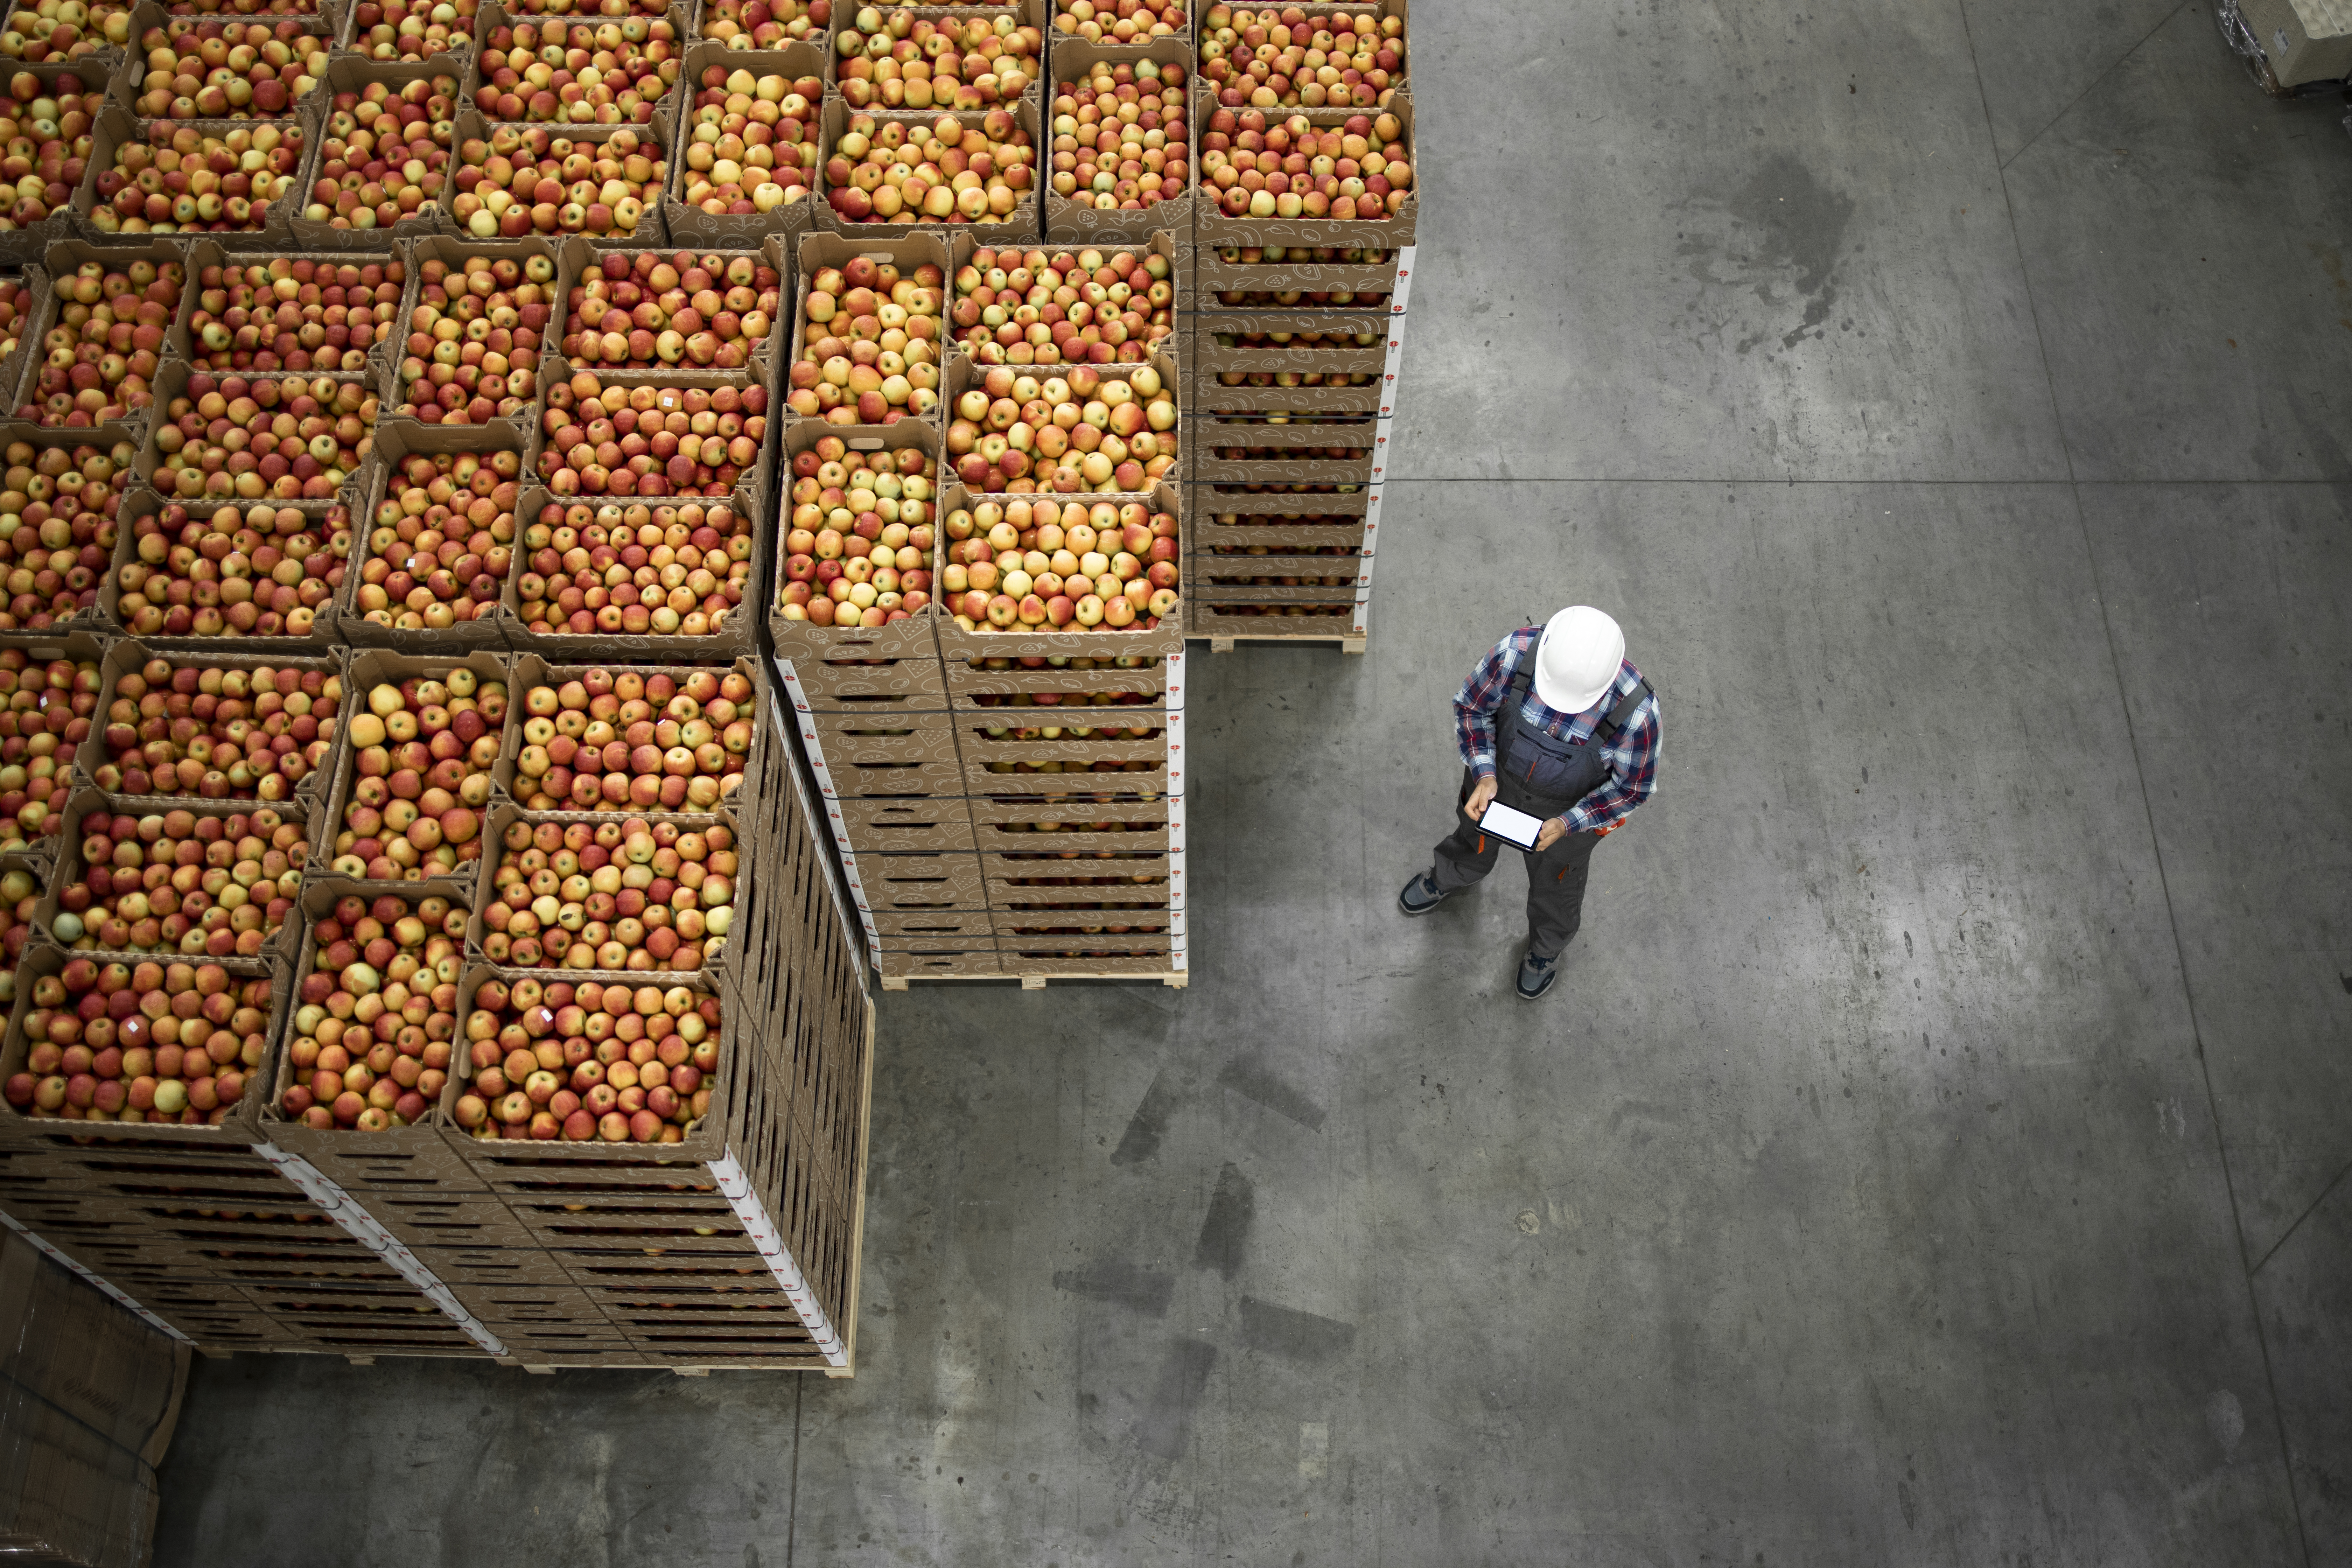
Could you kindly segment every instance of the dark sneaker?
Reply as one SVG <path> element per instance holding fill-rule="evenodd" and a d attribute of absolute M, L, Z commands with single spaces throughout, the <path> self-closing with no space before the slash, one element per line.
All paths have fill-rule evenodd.
<path fill-rule="evenodd" d="M 1419 916 L 1435 908 L 1448 894 L 1440 891 L 1430 875 L 1424 873 L 1417 876 L 1408 882 L 1399 895 L 1399 906 L 1406 916 Z"/>
<path fill-rule="evenodd" d="M 1551 988 L 1558 976 L 1558 957 L 1539 958 L 1531 953 L 1524 957 L 1517 974 L 1517 992 L 1520 998 L 1529 1000 L 1540 998 Z"/>

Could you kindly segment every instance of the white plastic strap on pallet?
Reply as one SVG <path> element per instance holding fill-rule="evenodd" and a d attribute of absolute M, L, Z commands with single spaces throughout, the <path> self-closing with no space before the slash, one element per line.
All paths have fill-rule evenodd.
<path fill-rule="evenodd" d="M 1413 246 L 1401 247 L 1397 254 L 1397 269 L 1391 295 L 1391 314 L 1401 318 L 1406 313 L 1412 285 L 1412 276 L 1415 264 L 1417 247 Z"/>
<path fill-rule="evenodd" d="M 731 1150 L 722 1159 L 709 1163 L 708 1167 L 810 1334 L 814 1345 L 831 1365 L 845 1366 L 849 1359 L 846 1347 L 814 1295 Z"/>
<path fill-rule="evenodd" d="M 175 1339 L 193 1343 L 189 1336 L 142 1306 L 122 1290 L 51 1245 L 12 1215 L 0 1211 L 0 1222 L 25 1238 L 38 1250 L 93 1286 L 152 1326 Z"/>
<path fill-rule="evenodd" d="M 490 1330 L 465 1309 L 429 1268 L 325 1174 L 302 1158 L 262 1142 L 254 1152 L 293 1183 L 355 1239 L 381 1258 L 429 1299 L 481 1348 L 493 1356 L 506 1356 L 506 1349 Z"/>
<path fill-rule="evenodd" d="M 848 899 L 867 938 L 868 950 L 879 953 L 880 938 L 847 834 L 839 798 L 824 761 L 822 743 L 814 723 L 814 713 L 792 661 L 778 657 L 771 660 L 789 698 L 795 723 L 821 793 L 822 807 L 807 799 L 793 769 L 795 792 L 814 831 L 820 821 L 835 841 L 848 888 Z M 851 910 L 840 906 L 841 891 L 835 887 L 836 908 L 846 924 Z M 857 957 L 861 986 L 866 983 L 863 955 Z M 782 723 L 782 714 L 771 714 L 771 721 Z"/>
<path fill-rule="evenodd" d="M 867 985 L 866 951 L 878 951 L 878 940 L 867 908 L 854 857 L 840 828 L 828 775 L 820 774 L 824 793 L 820 801 L 812 801 L 797 768 L 786 770 L 792 774 L 794 794 L 813 836 L 821 824 L 831 829 L 839 851 L 847 891 L 828 874 L 827 880 L 840 920 L 847 926 L 854 907 L 868 937 L 868 948 L 863 951 L 850 943 L 861 990 Z M 813 768 L 823 767 L 823 753 L 814 740 L 813 712 L 792 660 L 773 657 L 771 662 L 780 677 L 801 728 Z M 781 718 L 772 712 L 772 723 Z"/>

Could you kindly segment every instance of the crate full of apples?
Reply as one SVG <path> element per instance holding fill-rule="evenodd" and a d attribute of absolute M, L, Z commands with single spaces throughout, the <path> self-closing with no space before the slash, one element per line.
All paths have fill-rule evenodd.
<path fill-rule="evenodd" d="M 1208 112 L 1201 129 L 1194 238 L 1201 247 L 1401 247 L 1413 244 L 1418 208 L 1412 157 L 1413 110 L 1408 99 L 1377 110 L 1294 110 L 1219 107 Z"/>
<path fill-rule="evenodd" d="M 340 55 L 326 68 L 320 91 L 303 111 L 307 135 L 316 149 L 289 222 L 294 242 L 305 249 L 387 250 L 394 237 L 424 237 L 442 232 L 451 195 L 456 150 L 455 122 L 465 68 L 462 59 L 443 56 L 383 64 Z"/>
<path fill-rule="evenodd" d="M 27 323 L 37 354 L 16 393 L 16 417 L 45 427 L 87 427 L 120 424 L 142 426 L 152 401 L 152 384 L 165 353 L 185 353 L 186 258 L 182 250 L 164 243 L 100 249 L 76 240 L 52 244 L 44 262 L 50 282 L 36 319 Z"/>
<path fill-rule="evenodd" d="M 1054 366 L 980 365 L 964 359 L 951 364 L 946 386 L 945 468 L 956 479 L 975 492 L 1109 496 L 1143 494 L 1160 482 L 1181 483 L 1177 364 L 1164 353 L 1146 363 Z"/>
<path fill-rule="evenodd" d="M 679 243 L 752 249 L 769 235 L 798 236 L 814 225 L 821 200 L 823 108 L 827 59 L 819 45 L 795 42 L 775 49 L 733 50 L 716 41 L 689 46 L 683 73 L 688 85 L 676 110 L 681 143 L 664 207 L 672 239 Z"/>
<path fill-rule="evenodd" d="M 747 658 L 727 664 L 658 667 L 553 664 L 534 654 L 518 654 L 511 659 L 513 700 L 520 709 L 494 782 L 526 811 L 605 814 L 656 811 L 701 813 L 743 805 L 740 791 L 756 765 L 752 753 L 761 733 L 755 661 Z"/>
<path fill-rule="evenodd" d="M 476 647 L 504 649 L 507 626 L 501 600 L 516 552 L 525 438 L 509 424 L 479 426 L 394 424 L 386 429 L 378 447 L 382 460 L 372 517 L 357 537 L 351 591 L 339 604 L 340 632 L 355 646 L 414 651 Z"/>
<path fill-rule="evenodd" d="M 1136 363 L 1177 348 L 1178 285 L 1189 264 L 1175 235 L 1162 230 L 1140 244 L 1030 248 L 979 247 L 955 273 L 951 334 L 965 355 L 983 366 Z"/>
<path fill-rule="evenodd" d="M 78 237 L 73 202 L 96 151 L 97 121 L 107 111 L 108 66 L 100 59 L 79 58 L 69 70 L 51 70 L 46 75 L 24 69 L 12 73 L 8 100 L 0 106 L 0 133 L 21 151 L 29 165 L 5 213 L 10 231 L 0 235 L 0 257 L 16 265 L 39 263 L 51 241 Z"/>
<path fill-rule="evenodd" d="M 469 892 L 483 852 L 482 826 L 493 800 L 493 773 L 503 748 L 508 720 L 508 667 L 502 656 L 478 651 L 460 659 L 424 658 L 373 650 L 353 655 L 344 674 L 347 712 L 338 729 L 344 757 L 335 765 L 336 787 L 318 848 L 322 870 L 348 879 L 385 884 L 433 883 L 430 891 Z"/>
<path fill-rule="evenodd" d="M 1182 558 L 1179 487 L 1163 481 L 1150 496 L 1113 499 L 1039 495 L 976 496 L 957 486 L 949 491 L 940 529 L 941 652 L 948 658 L 1092 656 L 1181 652 Z"/>
<path fill-rule="evenodd" d="M 457 153 L 449 211 L 455 226 L 475 239 L 518 239 L 531 235 L 581 234 L 613 241 L 658 242 L 663 235 L 660 204 L 668 178 L 668 131 L 662 114 L 643 125 L 492 124 L 469 107 L 457 120 Z"/>
<path fill-rule="evenodd" d="M 825 106 L 822 122 L 825 148 L 824 226 L 847 235 L 900 235 L 937 225 L 969 226 L 980 239 L 997 234 L 1027 237 L 1038 232 L 1037 198 L 1043 142 L 1041 117 L 1034 99 L 986 110 L 856 110 L 836 97 Z"/>
<path fill-rule="evenodd" d="M 0 648 L 0 853 L 54 849 L 65 822 L 75 752 L 87 738 L 96 721 L 100 650 L 95 638 L 79 633 L 68 637 L 60 657 L 42 662 L 17 647 Z"/>
<path fill-rule="evenodd" d="M 140 459 L 140 469 L 158 492 L 184 501 L 269 500 L 278 505 L 325 509 L 370 460 L 378 406 L 377 387 L 367 379 L 335 374 L 215 373 L 175 363 L 163 368 L 156 384 L 158 411 Z"/>
<path fill-rule="evenodd" d="M 1202 77 L 1218 103 L 1229 108 L 1292 109 L 1369 109 L 1387 107 L 1406 89 L 1406 0 L 1367 0 L 1360 4 L 1328 6 L 1211 5 L 1202 17 L 1197 38 Z"/>
<path fill-rule="evenodd" d="M 494 849 L 467 935 L 468 952 L 502 968 L 662 977 L 665 984 L 716 968 L 727 945 L 740 862 L 732 816 L 610 815 L 599 820 L 520 812 L 504 806 L 490 820 Z"/>
<path fill-rule="evenodd" d="M 120 538 L 117 516 L 137 450 L 126 440 L 105 446 L 79 444 L 71 435 L 17 426 L 0 450 L 0 631 L 64 631 L 97 624 L 100 585 Z"/>
<path fill-rule="evenodd" d="M 555 298 L 561 303 L 551 351 L 564 367 L 563 381 L 579 369 L 618 374 L 636 384 L 713 384 L 726 379 L 740 385 L 768 379 L 767 366 L 784 345 L 784 288 L 790 253 L 783 237 L 774 234 L 751 249 L 720 252 L 697 248 L 598 252 L 584 241 L 566 242 Z"/>
<path fill-rule="evenodd" d="M 946 350 L 946 281 L 973 249 L 969 235 L 944 232 L 875 240 L 819 231 L 799 239 L 797 289 L 785 388 L 786 405 L 795 417 L 846 426 L 887 426 L 910 417 L 928 418 L 936 411 Z"/>
<path fill-rule="evenodd" d="M 105 620 L 137 637 L 235 641 L 262 647 L 279 640 L 310 649 L 327 644 L 334 598 L 345 578 L 353 533 L 349 507 L 339 500 L 321 511 L 294 503 L 180 501 L 142 488 L 125 500 L 127 523 L 98 602 Z"/>
<path fill-rule="evenodd" d="M 396 358 L 385 380 L 383 395 L 395 417 L 433 425 L 482 426 L 499 419 L 528 434 L 548 339 L 560 311 L 559 279 L 566 240 L 537 235 L 512 240 L 484 241 L 439 236 L 412 242 L 405 293 L 391 339 Z"/>
<path fill-rule="evenodd" d="M 222 233 L 280 237 L 301 197 L 295 182 L 310 143 L 299 120 L 136 120 L 119 107 L 106 107 L 97 116 L 89 157 L 99 172 L 84 187 L 94 193 L 95 204 L 84 213 L 89 227 L 102 235 Z"/>
<path fill-rule="evenodd" d="M 169 653 L 131 637 L 113 642 L 100 668 L 99 699 L 90 732 L 79 748 L 77 762 L 87 780 L 118 800 L 189 797 L 209 801 L 247 800 L 272 804 L 323 805 L 341 696 L 341 658 Z"/>
<path fill-rule="evenodd" d="M 1045 56 L 1045 0 L 1014 0 L 1009 4 L 936 6 L 875 5 L 840 7 L 834 40 L 835 92 L 853 110 L 981 110 L 1015 102 L 1026 98 L 1042 75 Z"/>
<path fill-rule="evenodd" d="M 233 371 L 248 374 L 290 371 L 359 374 L 376 346 L 398 335 L 406 266 L 398 256 L 352 256 L 346 258 L 230 253 L 216 241 L 205 239 L 184 244 L 193 285 L 183 357 L 218 374 Z"/>
<path fill-rule="evenodd" d="M 515 626 L 512 641 L 558 662 L 601 659 L 621 661 L 735 658 L 753 647 L 752 624 L 741 606 L 758 576 L 752 510 L 740 496 L 708 502 L 695 498 L 561 500 L 535 488 L 521 501 L 523 559 L 508 584 L 506 605 Z"/>
<path fill-rule="evenodd" d="M 69 805 L 62 848 L 36 927 L 58 945 L 81 952 L 224 959 L 275 956 L 309 861 L 310 816 L 299 805 L 113 798 L 86 789 Z"/>
<path fill-rule="evenodd" d="M 1141 49 L 1066 40 L 1053 53 L 1055 82 L 1045 104 L 1051 152 L 1044 197 L 1046 238 L 1064 243 L 1142 242 L 1160 229 L 1189 235 L 1192 215 L 1191 170 L 1198 156 L 1192 132 L 1189 48 L 1181 38 L 1164 37 Z"/>
<path fill-rule="evenodd" d="M 801 425 L 785 440 L 785 462 L 792 473 L 788 511 L 782 518 L 774 626 L 779 634 L 793 626 L 886 627 L 899 620 L 924 618 L 934 598 L 932 571 L 937 523 L 937 435 L 926 426 L 912 421 L 854 438 L 830 426 Z"/>

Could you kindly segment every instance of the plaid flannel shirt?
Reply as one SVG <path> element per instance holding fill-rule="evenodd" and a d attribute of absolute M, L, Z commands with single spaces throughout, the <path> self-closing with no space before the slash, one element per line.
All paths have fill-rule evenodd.
<path fill-rule="evenodd" d="M 1643 701 L 1615 742 L 1601 749 L 1611 777 L 1572 806 L 1564 817 L 1570 832 L 1597 831 L 1618 823 L 1654 793 L 1661 730 L 1658 701 L 1654 694 Z M 1509 634 L 1481 659 L 1454 698 L 1459 748 L 1466 765 L 1483 778 L 1496 772 L 1496 721 L 1521 658 L 1528 657 L 1541 639 L 1543 626 L 1528 626 Z M 1643 680 L 1638 669 L 1624 661 L 1610 690 L 1592 709 L 1571 716 L 1549 708 L 1536 697 L 1531 684 L 1522 712 L 1523 722 L 1555 736 L 1588 739 L 1615 703 Z"/>

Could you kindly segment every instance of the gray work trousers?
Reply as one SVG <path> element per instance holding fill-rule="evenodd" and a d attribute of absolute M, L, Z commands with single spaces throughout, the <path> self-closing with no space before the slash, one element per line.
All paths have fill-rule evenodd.
<path fill-rule="evenodd" d="M 1570 831 L 1544 851 L 1521 851 L 1530 880 L 1527 905 L 1531 957 L 1554 958 L 1579 931 L 1591 858 L 1601 835 Z M 1440 893 L 1454 893 L 1479 882 L 1494 868 L 1504 843 L 1472 822 L 1462 811 L 1476 782 L 1476 773 L 1465 768 L 1456 804 L 1454 830 L 1434 848 L 1433 877 Z M 1539 809 L 1540 803 L 1507 799 L 1506 803 L 1547 817 L 1560 816 L 1565 806 Z"/>

